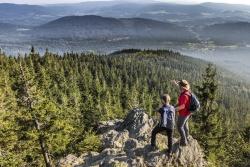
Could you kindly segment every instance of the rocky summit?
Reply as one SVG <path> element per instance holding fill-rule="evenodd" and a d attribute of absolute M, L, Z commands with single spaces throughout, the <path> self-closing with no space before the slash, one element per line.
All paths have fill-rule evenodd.
<path fill-rule="evenodd" d="M 163 134 L 158 134 L 157 139 L 157 143 L 158 149 L 152 149 L 150 145 L 151 132 L 156 123 L 153 119 L 148 116 L 143 110 L 135 109 L 128 113 L 128 114 L 124 120 L 117 120 L 105 122 L 102 122 L 98 129 L 98 133 L 100 134 L 103 146 L 104 149 L 100 153 L 96 152 L 89 152 L 77 157 L 73 155 L 69 155 L 59 162 L 59 167 L 72 167 L 70 166 L 79 167 L 127 167 L 153 167 L 170 166 L 199 167 L 206 166 L 206 160 L 205 162 L 203 151 L 197 141 L 190 136 L 188 146 L 182 147 L 179 146 L 179 140 L 175 139 L 174 138 L 173 153 L 170 157 L 166 152 L 167 137 Z"/>

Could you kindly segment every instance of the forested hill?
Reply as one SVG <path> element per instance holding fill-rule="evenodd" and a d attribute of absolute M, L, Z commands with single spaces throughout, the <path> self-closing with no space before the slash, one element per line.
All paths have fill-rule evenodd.
<path fill-rule="evenodd" d="M 231 22 L 233 23 L 228 23 L 216 24 L 208 26 L 202 29 L 200 33 L 203 37 L 207 38 L 208 37 L 216 42 L 223 43 L 237 43 L 235 42 L 242 43 L 248 43 L 250 40 L 249 38 L 250 34 L 250 23 L 248 22 Z"/>
<path fill-rule="evenodd" d="M 186 41 L 195 40 L 191 33 L 184 27 L 179 26 L 172 23 L 162 22 L 154 20 L 142 18 L 120 18 L 104 17 L 93 15 L 86 15 L 84 16 L 69 16 L 63 17 L 40 26 L 34 28 L 32 32 L 32 36 L 39 36 L 45 38 L 82 38 L 86 39 L 121 38 L 128 38 L 157 39 L 161 39 L 166 38 L 169 40 L 177 41 L 179 40 Z"/>
<path fill-rule="evenodd" d="M 172 96 L 172 104 L 176 103 L 178 91 L 169 81 L 173 79 L 187 79 L 191 83 L 193 91 L 197 93 L 203 105 L 202 111 L 191 119 L 191 133 L 199 142 L 205 150 L 206 158 L 215 165 L 224 164 L 232 166 L 249 164 L 249 145 L 248 141 L 249 123 L 250 96 L 249 85 L 217 75 L 213 66 L 207 66 L 207 62 L 183 56 L 176 52 L 165 50 L 125 50 L 109 55 L 102 55 L 70 53 L 59 55 L 47 52 L 42 57 L 32 49 L 31 54 L 21 57 L 11 57 L 1 54 L 0 59 L 0 127 L 0 166 L 43 166 L 46 155 L 54 164 L 62 157 L 70 153 L 79 154 L 89 151 L 100 151 L 100 139 L 94 132 L 99 122 L 124 117 L 130 109 L 139 108 L 145 109 L 149 115 L 153 116 L 155 109 L 159 107 L 161 94 L 167 92 Z"/>

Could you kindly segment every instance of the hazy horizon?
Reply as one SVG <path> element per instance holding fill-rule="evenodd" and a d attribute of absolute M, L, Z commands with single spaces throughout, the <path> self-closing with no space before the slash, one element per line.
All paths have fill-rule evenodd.
<path fill-rule="evenodd" d="M 173 3 L 188 4 L 194 4 L 208 2 L 218 3 L 237 4 L 250 5 L 250 1 L 238 0 L 133 0 L 135 1 L 129 0 L 36 0 L 35 2 L 32 0 L 0 0 L 0 3 L 5 3 L 24 4 L 35 4 L 39 5 L 43 4 L 51 4 L 70 3 L 75 3 L 95 1 L 122 1 L 141 2 L 141 3 L 146 2 L 154 2 L 152 1 L 159 2 Z"/>

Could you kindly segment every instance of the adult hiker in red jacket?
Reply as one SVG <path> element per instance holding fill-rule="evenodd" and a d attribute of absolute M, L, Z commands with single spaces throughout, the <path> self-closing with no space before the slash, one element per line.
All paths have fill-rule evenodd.
<path fill-rule="evenodd" d="M 178 81 L 174 80 L 173 83 L 178 86 L 180 90 L 180 94 L 178 100 L 178 105 L 175 110 L 177 111 L 175 112 L 179 112 L 177 124 L 177 128 L 179 132 L 181 137 L 180 141 L 180 145 L 182 146 L 186 146 L 188 143 L 189 129 L 188 124 L 188 120 L 191 114 L 191 113 L 189 110 L 191 93 L 190 92 L 190 85 L 186 80 L 182 80 Z"/>

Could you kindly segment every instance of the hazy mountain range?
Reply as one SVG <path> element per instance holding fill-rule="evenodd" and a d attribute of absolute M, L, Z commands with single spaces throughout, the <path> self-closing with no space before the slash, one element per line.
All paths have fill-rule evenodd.
<path fill-rule="evenodd" d="M 229 22 L 231 23 L 216 24 L 209 26 L 208 26 L 201 30 L 200 34 L 205 38 L 206 38 L 221 44 L 225 43 L 234 44 L 239 43 L 243 43 L 250 44 L 250 23 L 246 22 Z"/>
<path fill-rule="evenodd" d="M 131 39 L 144 39 L 159 40 L 175 42 L 195 42 L 212 41 L 217 44 L 221 45 L 236 44 L 244 44 L 249 45 L 250 23 L 250 6 L 244 5 L 234 5 L 214 3 L 205 3 L 193 5 L 187 5 L 155 2 L 139 3 L 120 1 L 110 1 L 104 2 L 100 1 L 98 2 L 87 2 L 72 4 L 38 5 L 21 5 L 4 3 L 0 4 L 0 42 L 4 42 L 5 39 L 22 41 L 23 40 L 43 40 L 48 38 L 52 39 L 61 38 L 74 40 L 91 39 L 124 40 Z"/>
<path fill-rule="evenodd" d="M 91 15 L 84 16 L 69 16 L 61 18 L 38 27 L 34 28 L 33 32 L 34 36 L 37 36 L 45 38 L 71 38 L 94 39 L 113 39 L 115 38 L 119 40 L 126 39 L 148 39 L 152 40 L 156 39 L 172 41 L 192 41 L 196 39 L 191 34 L 186 28 L 170 23 L 162 22 L 149 19 L 139 18 L 121 18 L 121 19 Z"/>
<path fill-rule="evenodd" d="M 10 4 L 4 3 L 0 4 L 0 22 L 21 24 L 24 25 L 40 25 L 45 23 L 59 18 L 64 16 L 75 15 L 98 15 L 108 17 L 112 17 L 119 18 L 124 17 L 129 18 L 134 17 L 138 17 L 154 19 L 162 21 L 166 21 L 177 22 L 198 20 L 214 18 L 216 19 L 223 18 L 223 20 L 244 21 L 250 21 L 250 6 L 242 5 L 216 4 L 218 3 L 206 3 L 194 5 L 187 5 L 164 3 L 158 3 L 154 2 L 142 3 L 125 2 L 113 1 L 103 2 L 86 2 L 74 4 L 46 5 L 47 6 L 31 5 L 22 5 Z"/>

